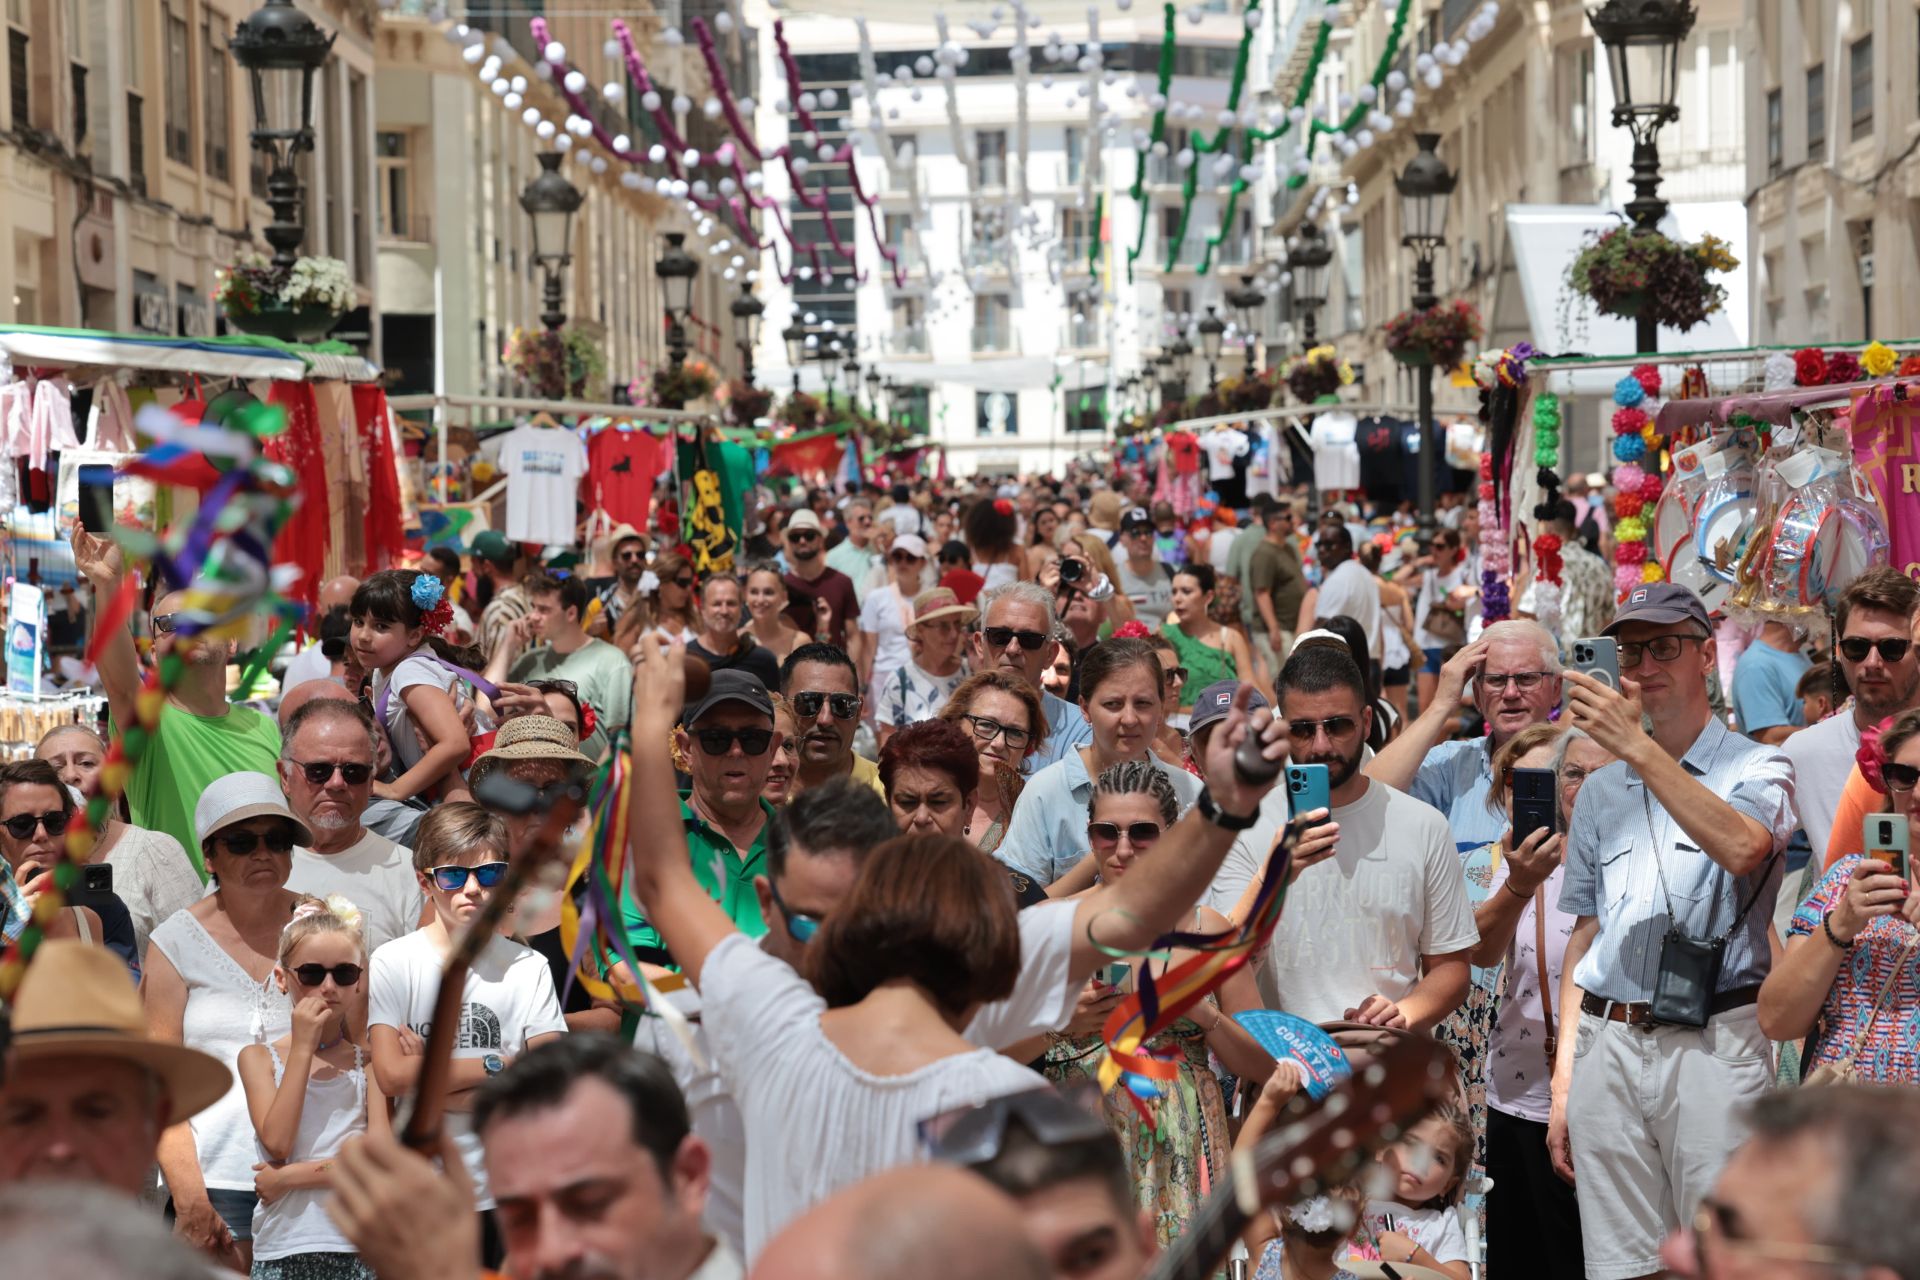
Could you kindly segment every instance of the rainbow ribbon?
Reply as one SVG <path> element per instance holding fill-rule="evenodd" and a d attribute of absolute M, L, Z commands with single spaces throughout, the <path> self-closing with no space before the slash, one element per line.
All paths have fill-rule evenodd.
<path fill-rule="evenodd" d="M 1108 1050 L 1097 1077 L 1103 1091 L 1125 1079 L 1130 1100 L 1147 1125 L 1155 1124 L 1146 1102 L 1162 1093 L 1158 1085 L 1176 1080 L 1179 1065 L 1142 1047 L 1250 962 L 1270 937 L 1281 916 L 1287 889 L 1289 863 L 1297 834 L 1288 826 L 1274 843 L 1264 868 L 1262 886 L 1243 924 L 1216 933 L 1173 932 L 1160 936 L 1143 955 L 1150 956 L 1177 949 L 1198 952 L 1156 979 L 1144 958 L 1136 971 L 1136 992 L 1113 1011 L 1102 1030 Z"/>

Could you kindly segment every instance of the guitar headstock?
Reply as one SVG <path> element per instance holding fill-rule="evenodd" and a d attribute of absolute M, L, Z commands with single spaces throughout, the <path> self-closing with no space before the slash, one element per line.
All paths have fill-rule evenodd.
<path fill-rule="evenodd" d="M 1350 1180 L 1368 1158 L 1398 1140 L 1413 1125 L 1458 1089 L 1452 1055 L 1446 1047 L 1425 1036 L 1408 1036 L 1389 1046 L 1317 1104 L 1305 1104 L 1264 1137 L 1246 1160 L 1236 1160 L 1234 1171 L 1235 1197 L 1248 1215 L 1263 1207 L 1291 1203 Z"/>

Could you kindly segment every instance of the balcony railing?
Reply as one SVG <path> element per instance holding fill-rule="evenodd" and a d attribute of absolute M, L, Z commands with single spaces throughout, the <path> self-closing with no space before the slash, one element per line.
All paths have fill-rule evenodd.
<path fill-rule="evenodd" d="M 990 324 L 973 326 L 971 330 L 971 350 L 977 354 L 1017 354 L 1017 341 L 1010 326 Z"/>
<path fill-rule="evenodd" d="M 886 354 L 892 356 L 918 356 L 927 354 L 928 348 L 927 336 L 924 328 L 896 328 L 883 335 L 883 348 Z"/>
<path fill-rule="evenodd" d="M 1064 350 L 1091 350 L 1100 348 L 1104 343 L 1102 327 L 1096 320 L 1090 318 L 1077 323 L 1070 321 L 1063 326 L 1061 343 Z"/>

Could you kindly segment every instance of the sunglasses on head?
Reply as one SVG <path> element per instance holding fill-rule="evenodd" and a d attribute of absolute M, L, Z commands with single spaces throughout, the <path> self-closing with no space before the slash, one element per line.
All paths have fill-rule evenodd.
<path fill-rule="evenodd" d="M 1913 646 L 1908 638 L 1890 637 L 1874 640 L 1861 637 L 1848 637 L 1840 640 L 1837 646 L 1844 657 L 1851 662 L 1864 662 L 1871 651 L 1877 650 L 1883 662 L 1891 664 L 1901 661 Z"/>
<path fill-rule="evenodd" d="M 770 729 L 754 727 L 733 729 L 713 727 L 693 731 L 692 736 L 698 741 L 703 752 L 709 756 L 719 757 L 729 753 L 734 742 L 738 742 L 744 754 L 750 756 L 761 756 L 769 749 L 773 735 Z"/>
<path fill-rule="evenodd" d="M 1089 838 L 1096 847 L 1110 848 L 1116 845 L 1123 833 L 1135 849 L 1143 848 L 1156 842 L 1164 832 L 1159 823 L 1145 821 L 1133 822 L 1123 827 L 1117 823 L 1096 821 L 1088 824 L 1087 830 Z"/>
<path fill-rule="evenodd" d="M 346 988 L 355 986 L 359 981 L 363 971 L 362 966 L 345 962 L 331 967 L 315 963 L 296 965 L 291 972 L 301 985 L 307 987 L 319 987 L 328 976 L 332 977 L 337 987 Z"/>
<path fill-rule="evenodd" d="M 358 786 L 367 782 L 372 772 L 372 766 L 366 763 L 321 761 L 311 762 L 295 762 L 296 766 L 301 769 L 307 782 L 314 786 L 323 786 L 331 780 L 336 769 L 347 786 Z"/>
<path fill-rule="evenodd" d="M 1016 639 L 1023 650 L 1030 652 L 1038 651 L 1048 640 L 1048 636 L 1044 633 L 1036 631 L 1020 630 L 1004 627 L 988 627 L 983 632 L 990 646 L 996 649 L 1003 649 L 1012 641 Z"/>
<path fill-rule="evenodd" d="M 264 845 L 265 849 L 274 854 L 288 854 L 294 846 L 296 840 L 291 832 L 281 827 L 265 834 L 249 831 L 222 833 L 216 838 L 230 855 L 242 857 L 249 856 Z"/>
<path fill-rule="evenodd" d="M 64 833 L 70 823 L 70 816 L 61 810 L 38 814 L 21 814 L 5 820 L 4 827 L 15 839 L 23 840 L 30 839 L 34 834 L 37 826 L 43 826 L 49 836 L 58 836 Z"/>
<path fill-rule="evenodd" d="M 792 701 L 796 713 L 803 719 L 811 719 L 817 717 L 823 705 L 829 708 L 834 718 L 844 720 L 853 719 L 858 715 L 861 703 L 859 695 L 851 694 L 812 692 L 793 694 Z"/>
<path fill-rule="evenodd" d="M 465 888 L 470 877 L 477 881 L 481 889 L 492 889 L 500 883 L 508 869 L 508 862 L 496 861 L 471 866 L 445 865 L 430 869 L 429 874 L 436 887 L 445 892 L 458 892 Z"/>

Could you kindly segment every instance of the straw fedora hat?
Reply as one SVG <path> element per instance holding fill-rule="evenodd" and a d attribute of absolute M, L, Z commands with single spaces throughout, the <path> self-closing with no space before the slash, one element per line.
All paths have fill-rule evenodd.
<path fill-rule="evenodd" d="M 592 764 L 590 760 L 578 751 L 575 734 L 565 723 L 552 716 L 536 715 L 514 716 L 503 722 L 496 733 L 493 746 L 475 761 L 474 769 L 488 768 L 518 760 L 553 760 L 573 764 Z"/>
<path fill-rule="evenodd" d="M 963 626 L 972 622 L 980 615 L 974 606 L 962 604 L 953 590 L 946 587 L 936 587 L 922 591 L 913 598 L 913 617 L 910 627 L 917 627 L 924 623 L 947 617 L 957 617 Z"/>
<path fill-rule="evenodd" d="M 170 1123 L 182 1122 L 220 1100 L 232 1086 L 232 1073 L 219 1059 L 195 1049 L 149 1039 L 143 1006 L 123 964 L 111 951 L 72 939 L 46 940 L 36 950 L 12 1004 L 9 1074 L 23 1062 L 53 1058 L 101 1058 L 125 1061 L 148 1070 L 164 1083 L 171 1101 Z"/>

